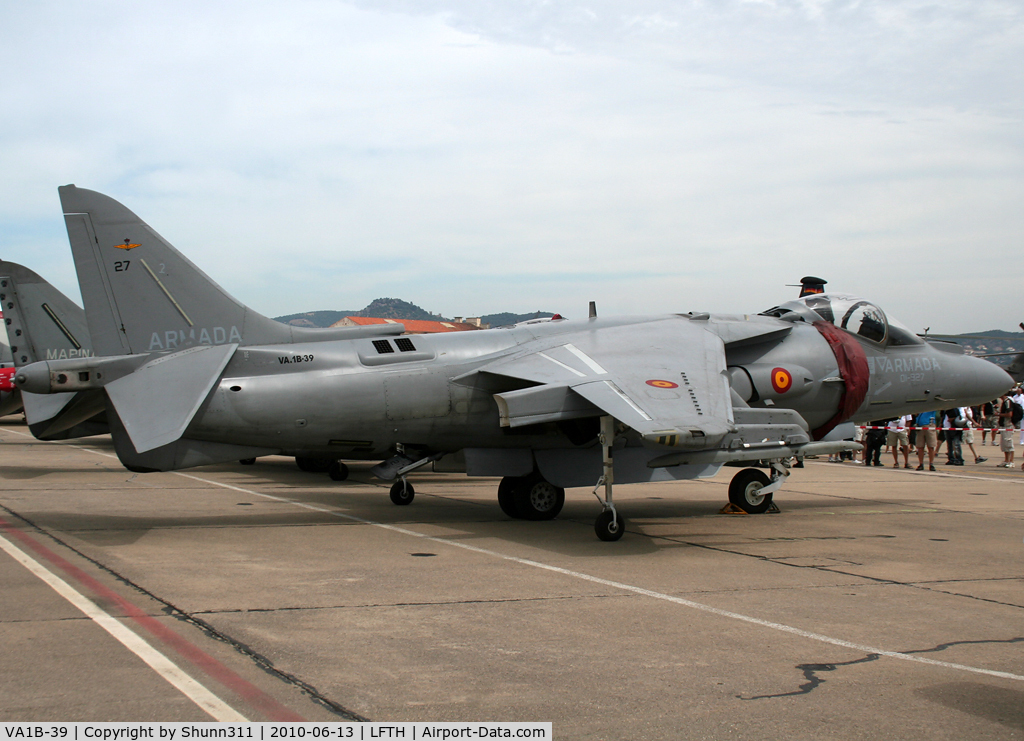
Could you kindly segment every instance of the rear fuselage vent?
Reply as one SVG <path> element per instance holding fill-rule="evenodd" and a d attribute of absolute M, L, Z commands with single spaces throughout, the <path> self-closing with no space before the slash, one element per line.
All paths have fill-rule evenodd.
<path fill-rule="evenodd" d="M 394 349 L 388 340 L 374 340 L 373 344 L 378 353 L 381 354 L 394 353 Z"/>
<path fill-rule="evenodd" d="M 395 344 L 401 352 L 412 352 L 416 350 L 416 349 L 412 342 L 409 338 L 402 337 L 395 340 Z"/>

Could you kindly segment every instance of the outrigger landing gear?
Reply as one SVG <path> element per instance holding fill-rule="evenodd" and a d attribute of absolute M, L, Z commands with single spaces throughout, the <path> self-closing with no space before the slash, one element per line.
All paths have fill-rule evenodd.
<path fill-rule="evenodd" d="M 371 472 L 378 477 L 387 480 L 399 479 L 392 486 L 390 490 L 390 498 L 395 505 L 408 505 L 413 501 L 415 494 L 414 488 L 406 479 L 407 474 L 441 458 L 444 454 L 438 453 L 426 455 L 417 460 L 410 457 L 402 446 L 398 446 L 397 454 L 391 458 L 372 468 Z"/>
<path fill-rule="evenodd" d="M 615 424 L 614 418 L 610 416 L 603 416 L 600 420 L 599 441 L 602 447 L 603 463 L 603 473 L 594 488 L 594 494 L 602 504 L 603 509 L 595 522 L 595 530 L 597 537 L 603 541 L 616 541 L 621 538 L 625 530 L 625 520 L 618 514 L 613 501 L 613 486 L 614 480 L 613 469 L 612 446 L 614 442 Z M 604 496 L 603 500 L 597 493 L 603 484 L 604 490 Z"/>
<path fill-rule="evenodd" d="M 768 511 L 772 506 L 773 493 L 779 489 L 790 473 L 786 462 L 772 461 L 771 465 L 772 473 L 771 478 L 759 469 L 753 468 L 744 468 L 734 476 L 729 485 L 729 499 L 731 504 L 750 514 L 760 514 Z"/>

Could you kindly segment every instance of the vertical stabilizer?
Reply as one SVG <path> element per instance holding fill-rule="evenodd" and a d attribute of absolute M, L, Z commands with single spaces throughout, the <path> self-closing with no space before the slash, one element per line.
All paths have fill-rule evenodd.
<path fill-rule="evenodd" d="M 365 328 L 315 329 L 292 327 L 267 318 L 237 301 L 124 205 L 103 194 L 69 185 L 58 188 L 95 352 L 102 356 L 181 350 L 191 346 L 235 344 L 243 346 L 331 340 L 366 335 Z M 373 334 L 397 333 L 389 327 L 387 332 L 375 328 Z"/>

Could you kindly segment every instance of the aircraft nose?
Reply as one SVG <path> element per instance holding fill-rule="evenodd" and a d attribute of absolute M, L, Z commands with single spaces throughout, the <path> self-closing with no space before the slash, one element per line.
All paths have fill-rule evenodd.
<path fill-rule="evenodd" d="M 975 358 L 968 358 L 973 361 L 975 381 L 970 396 L 985 401 L 996 399 L 1014 386 L 1014 380 L 1003 368 L 986 360 Z"/>

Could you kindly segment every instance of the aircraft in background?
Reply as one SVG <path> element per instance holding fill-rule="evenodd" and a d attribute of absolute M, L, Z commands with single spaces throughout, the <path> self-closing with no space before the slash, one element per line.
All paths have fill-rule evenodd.
<path fill-rule="evenodd" d="M 0 261 L 0 298 L 6 311 L 4 322 L 10 342 L 13 363 L 16 369 L 38 361 L 88 358 L 93 355 L 84 311 L 58 290 L 30 269 L 15 263 Z M 72 392 L 44 395 L 19 391 L 30 431 L 39 439 L 53 440 L 107 433 L 102 393 Z"/>
<path fill-rule="evenodd" d="M 14 384 L 13 378 L 15 371 L 13 359 L 7 337 L 6 330 L 0 330 L 0 417 L 16 413 L 22 409 L 21 394 Z M 0 299 L 0 327 L 3 323 L 2 299 Z"/>
<path fill-rule="evenodd" d="M 130 471 L 163 471 L 275 453 L 332 460 L 332 478 L 345 477 L 343 459 L 382 460 L 373 471 L 392 481 L 391 500 L 407 505 L 415 496 L 406 474 L 433 462 L 477 476 L 501 476 L 497 502 L 510 517 L 540 520 L 556 516 L 564 503 L 564 488 L 588 486 L 604 492 L 595 530 L 602 540 L 618 540 L 626 526 L 613 501 L 613 484 L 709 477 L 726 464 L 765 465 L 740 470 L 729 485 L 730 502 L 748 512 L 764 512 L 788 474 L 790 458 L 849 449 L 852 444 L 828 440 L 837 424 L 988 401 L 1009 389 L 1013 380 L 996 365 L 962 354 L 962 348 L 928 344 L 866 300 L 840 294 L 812 294 L 754 315 L 677 314 L 599 319 L 592 305 L 589 319 L 537 322 L 476 332 L 406 337 L 340 333 L 336 339 L 304 343 L 297 328 L 275 323 L 239 304 L 126 207 L 101 194 L 67 185 L 59 189 L 96 357 L 36 362 L 18 369 L 17 387 L 34 393 L 101 392 L 117 454 Z"/>

